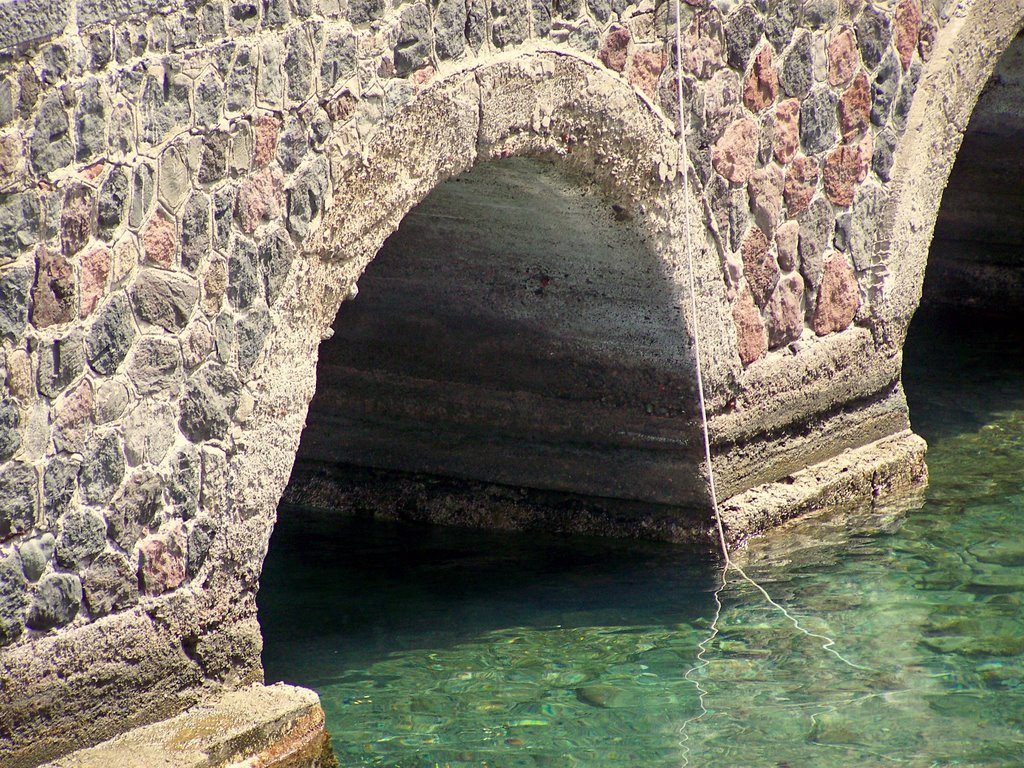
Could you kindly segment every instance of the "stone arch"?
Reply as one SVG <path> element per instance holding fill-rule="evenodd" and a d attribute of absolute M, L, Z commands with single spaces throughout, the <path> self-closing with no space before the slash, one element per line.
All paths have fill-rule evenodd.
<path fill-rule="evenodd" d="M 628 85 L 580 58 L 560 52 L 544 51 L 515 56 L 450 76 L 425 89 L 372 140 L 369 153 L 341 174 L 335 184 L 334 198 L 307 241 L 307 253 L 282 295 L 275 314 L 277 326 L 262 368 L 257 375 L 250 454 L 236 457 L 231 473 L 245 496 L 234 501 L 246 509 L 262 506 L 268 523 L 289 474 L 308 402 L 315 386 L 315 348 L 330 328 L 341 302 L 352 293 L 358 277 L 408 211 L 438 185 L 486 160 L 523 155 L 557 156 L 558 162 L 597 179 L 597 185 L 635 215 L 636 226 L 677 287 L 682 327 L 686 325 L 682 200 L 677 165 L 678 144 L 663 118 Z M 708 232 L 695 183 L 690 219 L 703 331 L 717 342 L 709 345 L 708 381 L 728 382 L 739 362 L 719 259 Z M 290 194 L 304 194 L 302 178 Z M 711 384 L 721 398 L 725 383 Z"/>
<path fill-rule="evenodd" d="M 958 5 L 948 24 L 940 31 L 930 63 L 926 66 L 908 119 L 908 127 L 893 160 L 892 177 L 895 183 L 890 201 L 882 213 L 882 231 L 886 238 L 877 242 L 877 262 L 885 265 L 884 299 L 877 306 L 876 341 L 891 349 L 901 349 L 912 317 L 920 301 L 931 240 L 943 193 L 973 111 L 1001 56 L 1024 26 L 1024 3 L 1016 0 L 1006 3 L 971 2 Z"/>

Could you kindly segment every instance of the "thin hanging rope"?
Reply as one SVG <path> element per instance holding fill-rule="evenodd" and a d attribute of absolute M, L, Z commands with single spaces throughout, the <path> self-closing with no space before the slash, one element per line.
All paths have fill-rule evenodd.
<path fill-rule="evenodd" d="M 822 648 L 850 667 L 860 670 L 869 669 L 848 660 L 834 648 L 836 642 L 831 638 L 808 630 L 783 606 L 774 600 L 768 592 L 731 559 L 718 503 L 711 451 L 701 359 L 701 347 L 695 279 L 692 254 L 690 206 L 689 164 L 687 144 L 686 119 L 683 96 L 682 47 L 680 0 L 674 0 L 673 4 L 675 15 L 675 71 L 678 119 L 678 161 L 681 168 L 683 187 L 684 219 L 684 244 L 688 276 L 691 320 L 690 325 L 693 338 L 697 390 L 705 460 L 710 495 L 719 542 L 724 561 L 723 579 L 719 591 L 725 587 L 725 574 L 730 568 L 735 570 L 743 580 L 756 589 L 769 604 L 781 612 L 791 623 L 796 630 L 808 637 L 823 641 Z M 717 622 L 719 617 L 716 613 L 712 629 L 717 634 Z"/>

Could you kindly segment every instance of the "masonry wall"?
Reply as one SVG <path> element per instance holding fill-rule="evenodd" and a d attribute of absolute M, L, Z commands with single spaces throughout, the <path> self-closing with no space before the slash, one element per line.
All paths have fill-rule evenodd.
<path fill-rule="evenodd" d="M 382 0 L 159 3 L 9 0 L 0 4 L 0 357 L 5 388 L 0 403 L 0 660 L 0 760 L 26 766 L 134 723 L 163 717 L 218 689 L 261 677 L 254 595 L 269 533 L 313 390 L 316 346 L 372 253 L 336 233 L 352 232 L 378 248 L 409 207 L 425 194 L 422 177 L 390 170 L 430 162 L 439 180 L 487 156 L 543 152 L 590 173 L 640 211 L 638 224 L 679 276 L 681 182 L 672 134 L 676 108 L 669 5 L 607 1 L 448 0 L 393 5 Z M 684 88 L 694 189 L 702 314 L 694 322 L 711 330 L 707 374 L 723 495 L 731 495 L 908 426 L 898 380 L 898 349 L 876 345 L 872 335 L 888 267 L 879 261 L 878 215 L 890 193 L 892 160 L 948 4 L 799 0 L 715 3 L 687 0 L 682 4 Z M 444 128 L 458 141 L 459 158 L 423 157 L 431 130 Z M 443 97 L 446 110 L 429 121 L 415 110 Z M 372 189 L 377 173 L 399 191 Z M 403 152 L 383 152 L 404 137 Z M 437 125 L 447 115 L 467 123 Z"/>

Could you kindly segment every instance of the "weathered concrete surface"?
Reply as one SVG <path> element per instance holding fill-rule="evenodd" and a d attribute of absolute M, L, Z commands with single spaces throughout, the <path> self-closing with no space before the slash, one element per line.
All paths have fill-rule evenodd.
<path fill-rule="evenodd" d="M 164 721 L 135 729 L 91 748 L 75 752 L 43 766 L 49 768 L 154 768 L 160 766 L 167 768 L 333 768 L 337 766 L 324 725 L 324 715 L 316 694 L 306 689 L 278 683 L 268 687 L 257 685 L 226 693 Z"/>
<path fill-rule="evenodd" d="M 794 517 L 815 512 L 857 507 L 872 503 L 877 499 L 914 491 L 926 482 L 927 470 L 925 463 L 926 442 L 909 430 L 879 440 L 841 455 L 795 472 L 787 478 L 750 489 L 730 499 L 719 507 L 729 545 L 735 545 L 752 535 L 764 532 Z"/>

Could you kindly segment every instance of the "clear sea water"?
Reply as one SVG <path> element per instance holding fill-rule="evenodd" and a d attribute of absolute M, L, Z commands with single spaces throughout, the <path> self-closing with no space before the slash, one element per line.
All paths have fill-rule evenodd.
<path fill-rule="evenodd" d="M 804 521 L 748 546 L 736 559 L 810 632 L 835 639 L 831 654 L 730 571 L 724 584 L 716 555 L 670 545 L 563 539 L 312 518 L 283 508 L 266 563 L 259 597 L 267 681 L 283 680 L 318 690 L 341 766 L 548 768 L 907 766 L 1007 766 L 1024 764 L 1024 334 L 1018 322 L 923 316 L 914 322 L 904 375 L 915 429 L 929 441 L 930 484 L 924 495 L 877 509 Z"/>

